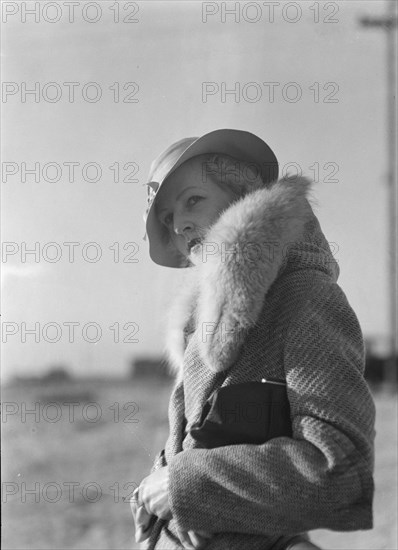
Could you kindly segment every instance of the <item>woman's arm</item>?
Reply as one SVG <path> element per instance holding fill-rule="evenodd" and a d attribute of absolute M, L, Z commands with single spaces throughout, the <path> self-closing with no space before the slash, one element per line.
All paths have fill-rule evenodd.
<path fill-rule="evenodd" d="M 165 450 L 166 449 L 163 449 L 157 453 L 154 460 L 150 470 L 150 474 L 151 474 L 159 468 L 165 466 L 166 464 L 164 456 Z"/>
<path fill-rule="evenodd" d="M 260 445 L 241 444 L 210 449 L 189 449 L 175 455 L 169 462 L 169 497 L 172 514 L 180 530 L 209 530 L 213 532 L 272 533 L 291 533 L 320 528 L 345 531 L 372 528 L 374 404 L 363 375 L 364 365 L 364 349 L 361 331 L 357 319 L 341 289 L 335 284 L 327 284 L 321 300 L 309 299 L 289 328 L 285 346 L 284 363 L 293 427 L 293 438 L 281 437 Z"/>

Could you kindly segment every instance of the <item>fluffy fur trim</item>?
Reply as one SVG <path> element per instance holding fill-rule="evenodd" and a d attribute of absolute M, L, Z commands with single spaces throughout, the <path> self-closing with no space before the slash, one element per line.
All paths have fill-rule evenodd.
<path fill-rule="evenodd" d="M 186 333 L 190 330 L 196 330 L 200 356 L 209 369 L 216 373 L 226 370 L 235 360 L 248 331 L 258 320 L 267 293 L 282 267 L 288 246 L 301 239 L 305 224 L 313 214 L 306 197 L 312 182 L 305 178 L 282 179 L 270 188 L 263 188 L 249 193 L 225 210 L 208 232 L 202 245 L 195 250 L 194 266 L 188 269 L 187 285 L 170 312 L 170 320 L 167 333 L 166 353 L 172 371 L 182 372 Z"/>

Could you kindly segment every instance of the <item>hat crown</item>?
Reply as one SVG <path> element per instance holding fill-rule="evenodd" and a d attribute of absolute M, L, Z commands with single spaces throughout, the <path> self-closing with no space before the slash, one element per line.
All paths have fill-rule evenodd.
<path fill-rule="evenodd" d="M 158 182 L 162 182 L 164 178 L 175 164 L 187 148 L 199 138 L 194 137 L 192 138 L 185 138 L 173 144 L 164 151 L 152 162 L 148 178 L 151 183 L 151 181 Z"/>

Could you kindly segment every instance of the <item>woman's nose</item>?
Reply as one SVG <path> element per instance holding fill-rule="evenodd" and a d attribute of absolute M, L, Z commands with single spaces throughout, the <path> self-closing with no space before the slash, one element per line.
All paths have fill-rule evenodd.
<path fill-rule="evenodd" d="M 178 235 L 183 235 L 188 231 L 192 230 L 193 228 L 193 223 L 189 220 L 184 217 L 181 217 L 175 216 L 174 221 L 174 232 Z"/>

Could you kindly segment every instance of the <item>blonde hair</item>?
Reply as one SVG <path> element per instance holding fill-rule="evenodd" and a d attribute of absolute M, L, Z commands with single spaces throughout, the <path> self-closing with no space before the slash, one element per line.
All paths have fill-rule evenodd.
<path fill-rule="evenodd" d="M 237 199 L 241 198 L 248 193 L 265 186 L 265 184 L 261 176 L 257 164 L 246 162 L 225 154 L 217 153 L 203 155 L 204 159 L 202 163 L 202 181 L 206 182 L 209 177 L 217 184 L 223 188 L 228 187 L 235 195 Z"/>

